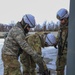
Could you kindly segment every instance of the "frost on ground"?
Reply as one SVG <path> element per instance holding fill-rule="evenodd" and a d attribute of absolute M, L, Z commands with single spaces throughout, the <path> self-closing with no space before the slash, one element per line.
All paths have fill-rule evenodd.
<path fill-rule="evenodd" d="M 3 64 L 1 54 L 1 50 L 3 45 L 4 39 L 0 39 L 0 75 L 3 75 Z"/>

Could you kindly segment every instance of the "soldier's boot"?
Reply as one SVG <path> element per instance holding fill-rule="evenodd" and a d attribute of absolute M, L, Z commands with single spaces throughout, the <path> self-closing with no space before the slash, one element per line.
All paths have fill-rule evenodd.
<path fill-rule="evenodd" d="M 58 71 L 57 70 L 57 75 L 64 75 L 64 71 L 62 70 Z"/>

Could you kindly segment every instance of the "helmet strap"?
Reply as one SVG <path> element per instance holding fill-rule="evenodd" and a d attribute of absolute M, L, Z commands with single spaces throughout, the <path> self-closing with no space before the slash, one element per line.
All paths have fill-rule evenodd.
<path fill-rule="evenodd" d="M 22 28 L 23 28 L 25 33 L 28 33 L 28 29 L 27 31 L 28 24 L 23 21 L 23 18 L 21 22 L 20 21 Z"/>
<path fill-rule="evenodd" d="M 30 20 L 26 14 L 26 17 L 32 26 L 34 26 Z"/>
<path fill-rule="evenodd" d="M 48 40 L 52 45 L 53 46 L 57 49 L 56 44 L 54 44 L 50 41 L 48 37 L 46 36 Z"/>
<path fill-rule="evenodd" d="M 29 25 L 23 21 L 25 20 L 23 20 L 22 18 L 21 24 L 24 30 L 27 26 Z"/>
<path fill-rule="evenodd" d="M 47 36 L 46 34 L 46 36 L 47 38 L 50 43 L 53 44 L 49 39 Z"/>
<path fill-rule="evenodd" d="M 24 27 L 24 29 L 26 29 L 28 25 L 27 23 Z"/>

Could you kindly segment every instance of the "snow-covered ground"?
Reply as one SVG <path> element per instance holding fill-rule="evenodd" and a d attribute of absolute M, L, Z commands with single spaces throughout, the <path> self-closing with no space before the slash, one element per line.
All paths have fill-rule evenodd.
<path fill-rule="evenodd" d="M 49 69 L 53 71 L 53 74 L 51 75 L 57 75 L 55 73 L 56 65 L 57 64 L 55 64 L 58 50 L 53 47 L 44 47 L 46 48 L 42 48 L 42 56 L 43 56 L 45 61 L 46 61 L 48 69 Z M 3 45 L 4 39 L 0 39 L 0 75 L 3 75 L 3 70 L 4 72 L 3 67 L 3 63 L 1 57 L 1 49 Z"/>
<path fill-rule="evenodd" d="M 3 63 L 1 57 L 1 49 L 3 45 L 4 39 L 0 39 L 0 75 L 3 75 Z"/>

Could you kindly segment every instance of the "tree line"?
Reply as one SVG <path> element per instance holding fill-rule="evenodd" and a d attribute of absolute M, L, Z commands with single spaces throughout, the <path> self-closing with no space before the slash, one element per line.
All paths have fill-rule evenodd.
<path fill-rule="evenodd" d="M 44 21 L 42 25 L 38 24 L 34 27 L 36 28 L 33 28 L 29 31 L 43 31 L 52 30 L 56 30 L 57 31 L 59 26 L 59 22 L 54 23 L 53 21 L 50 22 Z M 1 24 L 0 22 L 0 32 L 8 32 L 15 24 L 16 23 L 7 24 L 9 25 L 5 24 Z"/>
<path fill-rule="evenodd" d="M 10 25 L 5 24 L 1 24 L 0 22 L 0 32 L 7 32 L 15 25 L 13 24 L 8 24 Z"/>

